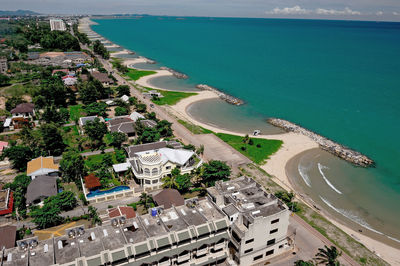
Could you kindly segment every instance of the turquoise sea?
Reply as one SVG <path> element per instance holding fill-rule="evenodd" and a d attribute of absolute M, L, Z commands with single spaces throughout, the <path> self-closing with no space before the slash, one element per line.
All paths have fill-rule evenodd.
<path fill-rule="evenodd" d="M 376 161 L 376 168 L 364 169 L 355 167 L 319 150 L 307 152 L 292 161 L 288 171 L 301 192 L 308 195 L 320 206 L 339 219 L 364 231 L 369 228 L 396 239 L 400 239 L 400 140 L 400 23 L 306 20 L 170 17 L 146 17 L 96 20 L 99 24 L 92 27 L 95 31 L 112 41 L 139 54 L 156 60 L 158 64 L 170 67 L 189 75 L 188 86 L 193 88 L 193 84 L 204 83 L 218 88 L 246 101 L 246 106 L 234 107 L 219 101 L 194 104 L 190 110 L 192 115 L 206 121 L 231 129 L 247 131 L 237 123 L 257 120 L 264 134 L 274 130 L 263 122 L 269 117 L 279 117 L 299 124 L 367 155 Z"/>

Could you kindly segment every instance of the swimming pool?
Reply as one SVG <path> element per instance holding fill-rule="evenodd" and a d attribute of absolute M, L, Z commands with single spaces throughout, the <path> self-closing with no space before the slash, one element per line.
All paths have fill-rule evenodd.
<path fill-rule="evenodd" d="M 98 190 L 92 191 L 86 195 L 87 197 L 88 198 L 100 196 L 107 194 L 108 194 L 125 190 L 129 190 L 131 188 L 128 186 L 118 186 L 113 188 L 112 188 L 108 190 L 104 190 L 102 191 Z"/>

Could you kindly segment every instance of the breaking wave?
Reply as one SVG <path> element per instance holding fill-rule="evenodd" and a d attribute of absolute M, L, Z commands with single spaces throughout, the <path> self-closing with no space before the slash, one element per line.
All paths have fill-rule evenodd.
<path fill-rule="evenodd" d="M 298 171 L 300 175 L 306 184 L 310 187 L 311 187 L 311 182 L 309 177 L 305 171 L 309 169 L 305 167 L 302 167 L 299 163 L 298 167 Z"/>
<path fill-rule="evenodd" d="M 324 166 L 319 163 L 318 164 L 318 168 L 320 173 L 327 184 L 335 191 L 340 194 L 342 194 L 341 190 L 340 192 L 336 187 L 334 187 L 332 183 L 327 179 L 322 170 L 325 169 L 329 169 L 328 167 Z"/>
<path fill-rule="evenodd" d="M 383 233 L 378 231 L 374 229 L 365 221 L 352 212 L 347 210 L 341 209 L 335 207 L 327 200 L 321 196 L 319 196 L 322 201 L 331 208 L 338 213 L 353 221 L 354 222 L 367 229 L 381 235 L 385 235 Z"/>

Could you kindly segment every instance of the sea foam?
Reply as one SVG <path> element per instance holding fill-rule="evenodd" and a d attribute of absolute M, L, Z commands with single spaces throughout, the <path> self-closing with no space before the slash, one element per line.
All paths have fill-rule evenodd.
<path fill-rule="evenodd" d="M 299 163 L 298 167 L 298 171 L 300 175 L 306 184 L 310 187 L 311 187 L 311 182 L 309 177 L 305 171 L 309 169 L 306 167 L 302 167 Z"/>
<path fill-rule="evenodd" d="M 340 194 L 342 194 L 341 190 L 340 192 L 336 187 L 334 187 L 332 183 L 328 180 L 323 171 L 323 169 L 329 169 L 328 167 L 321 165 L 323 164 L 318 163 L 318 168 L 320 173 L 327 184 L 335 191 Z"/>

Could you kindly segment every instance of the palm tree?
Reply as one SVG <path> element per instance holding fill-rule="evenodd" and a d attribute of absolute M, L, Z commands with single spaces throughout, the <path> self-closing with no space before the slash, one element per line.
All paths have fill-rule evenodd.
<path fill-rule="evenodd" d="M 147 208 L 151 207 L 151 202 L 152 204 L 153 200 L 152 196 L 147 194 L 148 193 L 143 192 L 140 196 L 140 201 L 143 205 L 145 209 L 149 209 Z"/>
<path fill-rule="evenodd" d="M 248 134 L 246 134 L 242 141 L 244 142 L 242 143 L 248 144 L 250 140 L 250 138 Z"/>
<path fill-rule="evenodd" d="M 337 249 L 335 246 L 327 247 L 325 244 L 324 248 L 318 248 L 319 252 L 315 255 L 315 259 L 318 263 L 319 264 L 324 264 L 328 266 L 336 266 L 340 265 L 339 261 L 337 260 L 340 255 L 341 257 L 342 252 L 338 250 Z"/>
<path fill-rule="evenodd" d="M 163 187 L 166 188 L 178 188 L 178 183 L 176 181 L 176 176 L 170 175 L 171 176 L 167 176 L 162 179 L 163 183 Z"/>
<path fill-rule="evenodd" d="M 314 263 L 311 261 L 298 260 L 296 261 L 295 261 L 294 265 L 297 266 L 314 266 Z"/>

